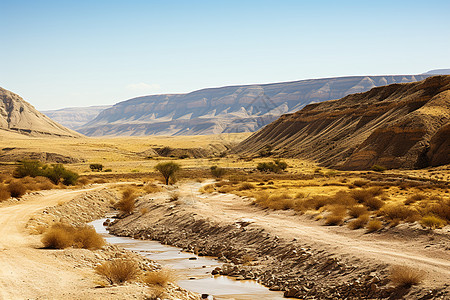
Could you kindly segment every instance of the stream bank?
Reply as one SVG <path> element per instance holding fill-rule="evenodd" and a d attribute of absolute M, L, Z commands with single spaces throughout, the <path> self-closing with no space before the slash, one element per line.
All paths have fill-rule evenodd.
<path fill-rule="evenodd" d="M 223 211 L 216 211 L 208 205 L 210 195 L 201 195 L 197 192 L 200 184 L 193 184 L 180 188 L 180 197 L 175 200 L 166 193 L 147 195 L 138 199 L 134 213 L 112 223 L 108 230 L 114 235 L 131 237 L 135 239 L 156 240 L 163 244 L 172 245 L 202 256 L 218 257 L 224 263 L 223 267 L 213 270 L 213 274 L 232 276 L 238 279 L 253 279 L 275 291 L 282 291 L 285 297 L 308 299 L 394 299 L 406 294 L 415 299 L 427 299 L 443 297 L 448 294 L 448 286 L 441 289 L 426 290 L 420 287 L 413 287 L 409 289 L 398 288 L 390 285 L 388 264 L 362 260 L 355 257 L 338 255 L 325 249 L 316 248 L 293 236 L 289 238 L 267 230 L 252 219 L 228 219 Z M 226 195 L 216 195 L 218 201 L 225 199 Z"/>

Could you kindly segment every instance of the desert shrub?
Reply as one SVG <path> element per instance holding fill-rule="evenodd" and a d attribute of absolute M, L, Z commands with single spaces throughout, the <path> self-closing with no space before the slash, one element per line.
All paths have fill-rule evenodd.
<path fill-rule="evenodd" d="M 255 187 L 252 183 L 244 182 L 245 183 L 241 183 L 238 188 L 239 191 L 254 189 Z"/>
<path fill-rule="evenodd" d="M 395 266 L 391 269 L 390 280 L 395 286 L 405 288 L 409 288 L 414 285 L 419 285 L 423 280 L 425 276 L 425 272 L 410 267 L 404 266 Z"/>
<path fill-rule="evenodd" d="M 223 168 L 216 166 L 212 166 L 210 169 L 212 176 L 217 177 L 215 178 L 220 178 L 224 176 L 227 172 L 228 171 L 224 168 Z"/>
<path fill-rule="evenodd" d="M 35 189 L 38 190 L 47 190 L 52 189 L 55 187 L 51 181 L 46 177 L 41 176 L 37 176 L 36 178 L 35 176 Z"/>
<path fill-rule="evenodd" d="M 151 271 L 153 272 L 148 272 L 143 276 L 142 281 L 146 284 L 152 286 L 158 286 L 163 287 L 167 286 L 168 283 L 173 282 L 175 281 L 175 277 L 173 272 L 171 270 L 165 269 L 160 269 L 162 270 Z"/>
<path fill-rule="evenodd" d="M 385 202 L 384 201 L 380 199 L 375 197 L 370 197 L 372 198 L 368 198 L 364 203 L 369 209 L 374 211 L 378 210 L 384 206 L 385 204 Z"/>
<path fill-rule="evenodd" d="M 73 242 L 73 247 L 77 248 L 92 249 L 98 249 L 102 248 L 105 244 L 105 240 L 96 232 L 94 228 L 86 226 L 82 227 L 80 227 L 76 228 L 76 229 L 73 236 L 74 241 Z"/>
<path fill-rule="evenodd" d="M 423 216 L 429 215 L 433 215 L 438 217 L 449 222 L 450 222 L 450 199 L 446 198 L 448 199 L 443 199 L 437 202 L 435 202 L 425 201 L 420 203 L 421 205 L 417 208 Z"/>
<path fill-rule="evenodd" d="M 418 201 L 423 200 L 427 198 L 426 195 L 420 193 L 416 193 L 407 198 L 404 202 L 405 206 L 406 205 L 412 204 Z"/>
<path fill-rule="evenodd" d="M 359 203 L 365 203 L 369 198 L 373 198 L 374 197 L 372 193 L 368 190 L 363 189 L 359 189 L 351 192 L 351 197 L 357 201 Z"/>
<path fill-rule="evenodd" d="M 10 198 L 11 196 L 7 186 L 5 184 L 1 183 L 0 186 L 0 202 L 1 202 Z"/>
<path fill-rule="evenodd" d="M 44 175 L 50 179 L 53 183 L 57 185 L 58 184 L 62 181 L 64 185 L 71 185 L 75 184 L 77 179 L 79 178 L 78 174 L 72 171 L 65 169 L 65 167 L 61 164 L 53 164 L 52 166 L 48 167 L 49 166 L 44 167 Z"/>
<path fill-rule="evenodd" d="M 74 230 L 68 226 L 61 224 L 55 224 L 45 232 L 41 240 L 45 248 L 52 249 L 63 249 L 69 247 L 73 245 L 73 234 Z"/>
<path fill-rule="evenodd" d="M 105 243 L 104 239 L 96 232 L 94 228 L 86 226 L 75 227 L 70 225 L 60 223 L 56 223 L 51 226 L 44 234 L 41 240 L 45 248 L 52 249 L 63 249 L 69 247 L 89 249 L 98 249 L 102 247 Z"/>
<path fill-rule="evenodd" d="M 166 186 L 167 184 L 168 186 L 170 180 L 174 181 L 176 173 L 180 170 L 181 170 L 181 166 L 179 164 L 172 162 L 161 162 L 163 163 L 158 163 L 155 167 L 156 170 L 159 171 L 164 178 Z"/>
<path fill-rule="evenodd" d="M 206 185 L 201 188 L 200 187 L 200 192 L 205 193 L 210 193 L 214 192 L 214 184 L 209 184 L 207 185 Z"/>
<path fill-rule="evenodd" d="M 381 221 L 379 220 L 373 219 L 375 220 L 371 220 L 367 223 L 366 228 L 367 233 L 375 232 L 380 230 L 383 226 Z"/>
<path fill-rule="evenodd" d="M 174 192 L 170 193 L 169 201 L 175 201 L 179 199 L 180 195 L 180 193 L 178 192 Z"/>
<path fill-rule="evenodd" d="M 289 209 L 294 208 L 295 204 L 295 199 L 294 199 L 289 195 L 284 193 L 280 194 L 270 195 L 266 193 L 262 192 L 264 193 L 259 193 L 256 197 L 255 203 L 260 206 L 264 208 L 267 208 L 277 210 L 285 210 Z"/>
<path fill-rule="evenodd" d="M 130 188 L 127 188 L 126 190 L 122 192 L 122 199 L 115 204 L 115 207 L 125 214 L 131 214 L 135 207 L 135 201 L 137 197 L 135 190 Z"/>
<path fill-rule="evenodd" d="M 421 218 L 417 211 L 408 207 L 401 205 L 388 205 L 390 206 L 386 206 L 381 210 L 379 211 L 380 215 L 384 216 L 387 220 L 393 221 L 400 220 L 410 222 L 418 221 L 417 220 Z"/>
<path fill-rule="evenodd" d="M 109 261 L 105 262 L 95 268 L 96 273 L 103 276 L 110 284 L 121 284 L 128 281 L 133 280 L 137 278 L 140 272 L 138 265 L 134 261 L 125 259 L 116 259 Z"/>
<path fill-rule="evenodd" d="M 272 161 L 274 162 L 264 162 L 258 163 L 257 167 L 257 171 L 258 170 L 262 172 L 266 172 L 279 173 L 287 168 L 287 163 L 283 161 L 277 160 Z"/>
<path fill-rule="evenodd" d="M 273 146 L 271 145 L 265 145 L 259 152 L 259 156 L 262 157 L 267 157 L 272 155 L 273 154 L 272 152 Z"/>
<path fill-rule="evenodd" d="M 153 183 L 149 183 L 144 186 L 144 190 L 145 192 L 150 194 L 153 193 L 157 193 L 162 191 L 162 188 L 157 185 Z"/>
<path fill-rule="evenodd" d="M 13 197 L 18 198 L 22 196 L 26 193 L 27 190 L 24 184 L 21 182 L 17 180 L 13 180 L 15 181 L 11 181 L 8 186 L 8 190 L 12 198 Z"/>
<path fill-rule="evenodd" d="M 369 215 L 367 214 L 362 214 L 356 219 L 352 221 L 348 224 L 349 228 L 353 229 L 354 230 L 361 228 L 362 228 L 368 223 L 369 219 Z"/>
<path fill-rule="evenodd" d="M 103 165 L 99 163 L 92 163 L 94 164 L 90 164 L 89 167 L 92 171 L 99 171 L 99 172 L 103 170 Z"/>
<path fill-rule="evenodd" d="M 366 186 L 369 182 L 365 180 L 357 180 L 353 182 L 353 185 L 357 187 L 362 187 Z"/>
<path fill-rule="evenodd" d="M 421 225 L 430 229 L 442 228 L 446 224 L 445 220 L 435 216 L 429 215 L 430 216 L 425 216 L 420 220 Z"/>
<path fill-rule="evenodd" d="M 345 206 L 341 205 L 334 205 L 326 208 L 331 212 L 326 216 L 325 223 L 325 225 L 330 226 L 332 226 L 341 225 L 346 215 L 346 210 Z"/>
<path fill-rule="evenodd" d="M 26 177 L 27 176 L 34 177 L 39 176 L 43 174 L 43 170 L 42 169 L 43 165 L 40 161 L 28 160 L 26 161 L 22 161 L 19 166 L 17 166 L 14 172 L 14 176 L 18 178 Z"/>
<path fill-rule="evenodd" d="M 355 205 L 350 207 L 348 213 L 351 217 L 358 218 L 359 216 L 368 214 L 368 211 L 366 207 L 362 205 Z"/>
<path fill-rule="evenodd" d="M 355 190 L 351 192 L 351 197 L 356 201 L 365 205 L 370 209 L 373 210 L 377 210 L 381 208 L 384 204 L 384 201 L 381 200 L 375 197 L 376 196 L 381 195 L 383 189 L 379 188 L 372 188 L 370 189 L 361 189 Z"/>
<path fill-rule="evenodd" d="M 383 166 L 379 165 L 373 165 L 371 168 L 371 170 L 378 172 L 382 172 L 386 170 L 387 169 Z"/>

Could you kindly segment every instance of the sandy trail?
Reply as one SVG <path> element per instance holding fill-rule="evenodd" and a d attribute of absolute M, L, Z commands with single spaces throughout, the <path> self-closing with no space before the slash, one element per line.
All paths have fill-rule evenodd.
<path fill-rule="evenodd" d="M 414 237 L 398 236 L 387 234 L 364 234 L 364 230 L 350 230 L 345 227 L 338 227 L 323 226 L 318 222 L 310 220 L 303 216 L 296 215 L 291 211 L 273 211 L 263 210 L 251 205 L 252 200 L 228 194 L 199 194 L 198 187 L 191 184 L 180 185 L 180 194 L 196 202 L 195 210 L 198 215 L 206 216 L 218 222 L 229 221 L 237 221 L 241 219 L 251 219 L 256 224 L 269 232 L 289 241 L 295 239 L 316 249 L 320 249 L 341 256 L 356 258 L 366 262 L 383 263 L 391 265 L 406 265 L 427 271 L 426 283 L 430 286 L 436 286 L 450 282 L 450 242 L 449 235 L 433 239 L 425 235 Z"/>
<path fill-rule="evenodd" d="M 50 251 L 38 249 L 41 245 L 38 236 L 31 236 L 26 232 L 25 225 L 32 214 L 49 206 L 53 206 L 59 203 L 68 201 L 83 193 L 100 189 L 105 186 L 98 186 L 93 188 L 76 190 L 58 190 L 44 191 L 39 195 L 28 195 L 19 203 L 0 207 L 0 299 L 36 299 L 42 297 L 48 299 L 56 299 L 62 295 L 76 294 L 77 290 L 91 287 L 93 282 L 87 282 L 81 271 L 77 271 L 70 265 L 57 259 Z"/>

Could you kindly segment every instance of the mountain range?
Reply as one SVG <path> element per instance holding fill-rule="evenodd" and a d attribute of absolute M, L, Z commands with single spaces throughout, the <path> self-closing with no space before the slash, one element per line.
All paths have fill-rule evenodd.
<path fill-rule="evenodd" d="M 213 88 L 204 89 L 185 94 L 168 94 L 144 96 L 120 102 L 100 112 L 98 116 L 86 124 L 76 128 L 77 131 L 88 136 L 134 136 L 157 135 L 200 135 L 241 132 L 254 132 L 273 121 L 283 114 L 296 111 L 309 104 L 343 97 L 350 94 L 364 92 L 378 86 L 383 86 L 394 83 L 402 83 L 419 81 L 432 75 L 398 75 L 394 76 L 357 76 L 303 80 L 298 81 L 268 84 L 259 84 Z M 60 119 L 63 124 L 68 123 Z"/>

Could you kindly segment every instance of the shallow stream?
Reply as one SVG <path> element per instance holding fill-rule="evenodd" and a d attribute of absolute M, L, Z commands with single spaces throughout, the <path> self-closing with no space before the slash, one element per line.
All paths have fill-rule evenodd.
<path fill-rule="evenodd" d="M 212 295 L 217 299 L 234 299 L 238 300 L 256 299 L 260 300 L 269 299 L 284 299 L 282 292 L 274 292 L 252 280 L 236 280 L 231 277 L 223 276 L 214 276 L 210 273 L 215 267 L 223 265 L 217 259 L 206 257 L 197 256 L 191 253 L 183 252 L 180 248 L 164 245 L 156 241 L 146 240 L 139 240 L 126 237 L 120 237 L 109 234 L 103 224 L 106 219 L 100 219 L 90 223 L 105 239 L 109 243 L 120 246 L 125 249 L 134 251 L 164 266 L 176 271 L 181 279 L 176 283 L 180 286 L 188 290 L 202 294 L 208 294 Z"/>

